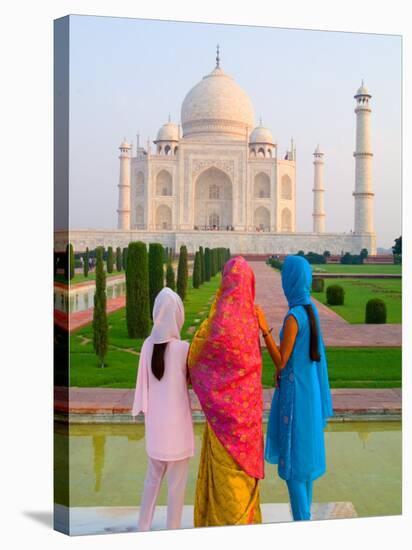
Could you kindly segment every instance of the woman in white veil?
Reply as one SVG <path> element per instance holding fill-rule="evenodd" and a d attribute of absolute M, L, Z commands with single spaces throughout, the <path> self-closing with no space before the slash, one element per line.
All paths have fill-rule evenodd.
<path fill-rule="evenodd" d="M 180 528 L 187 477 L 189 460 L 194 454 L 194 438 L 192 418 L 187 382 L 187 357 L 189 344 L 180 339 L 180 332 L 184 322 L 184 308 L 180 297 L 169 288 L 165 287 L 160 291 L 155 300 L 153 311 L 153 328 L 150 336 L 144 341 L 140 356 L 132 415 L 136 416 L 143 411 L 145 418 L 145 434 L 148 465 L 141 503 L 138 526 L 140 531 L 148 531 L 151 526 L 157 498 L 163 478 L 167 477 L 168 493 L 167 529 Z"/>

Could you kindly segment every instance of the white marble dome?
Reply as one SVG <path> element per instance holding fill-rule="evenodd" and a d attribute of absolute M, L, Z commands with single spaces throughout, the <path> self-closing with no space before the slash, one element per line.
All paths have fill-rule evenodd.
<path fill-rule="evenodd" d="M 275 142 L 272 135 L 270 130 L 260 125 L 254 129 L 250 136 L 249 141 L 250 143 L 263 144 L 270 144 L 274 146 Z"/>
<path fill-rule="evenodd" d="M 179 126 L 171 122 L 167 122 L 160 128 L 157 134 L 156 142 L 159 141 L 179 141 Z"/>
<path fill-rule="evenodd" d="M 254 113 L 251 101 L 245 91 L 228 75 L 220 67 L 216 67 L 211 73 L 206 76 L 188 92 L 182 104 L 181 113 L 181 120 L 184 138 L 190 137 L 199 138 L 216 136 L 237 139 L 245 139 L 247 133 L 254 125 Z"/>

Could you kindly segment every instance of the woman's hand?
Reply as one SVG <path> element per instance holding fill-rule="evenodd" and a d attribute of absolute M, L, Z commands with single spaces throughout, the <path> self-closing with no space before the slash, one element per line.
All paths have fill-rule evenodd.
<path fill-rule="evenodd" d="M 263 333 L 265 333 L 269 332 L 269 328 L 265 315 L 261 306 L 256 304 L 255 309 L 260 329 Z"/>

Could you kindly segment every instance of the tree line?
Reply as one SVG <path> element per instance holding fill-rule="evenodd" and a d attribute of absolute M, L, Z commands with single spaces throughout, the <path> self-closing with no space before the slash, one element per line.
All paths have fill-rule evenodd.
<path fill-rule="evenodd" d="M 183 301 L 186 297 L 189 277 L 187 246 L 181 246 L 180 250 L 176 278 L 173 266 L 173 250 L 165 248 L 159 243 L 150 243 L 148 249 L 145 243 L 137 241 L 130 243 L 126 250 L 125 272 L 126 276 L 126 324 L 128 336 L 132 338 L 146 338 L 150 332 L 152 312 L 155 298 L 162 288 L 166 286 L 177 292 Z M 93 324 L 93 342 L 95 353 L 99 357 L 101 366 L 104 366 L 104 360 L 108 347 L 108 325 L 106 309 L 106 274 L 104 270 L 104 247 L 99 247 L 96 251 L 96 287 L 94 299 Z M 199 288 L 204 282 L 208 281 L 219 272 L 230 257 L 230 250 L 226 248 L 205 248 L 201 247 L 195 252 L 192 273 L 192 282 L 193 288 Z M 116 260 L 120 255 L 116 254 Z"/>

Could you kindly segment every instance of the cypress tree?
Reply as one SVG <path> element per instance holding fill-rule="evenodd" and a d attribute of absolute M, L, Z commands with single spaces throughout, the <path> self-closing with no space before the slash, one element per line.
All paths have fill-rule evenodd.
<path fill-rule="evenodd" d="M 220 269 L 222 272 L 225 262 L 225 250 L 224 248 L 220 248 Z"/>
<path fill-rule="evenodd" d="M 114 263 L 114 259 L 113 250 L 112 246 L 109 246 L 108 249 L 107 254 L 107 258 L 106 267 L 107 273 L 112 273 L 113 271 Z"/>
<path fill-rule="evenodd" d="M 210 250 L 207 246 L 205 249 L 204 255 L 205 273 L 205 281 L 210 281 L 211 275 L 211 259 Z"/>
<path fill-rule="evenodd" d="M 100 361 L 100 366 L 104 368 L 104 361 L 108 346 L 108 325 L 106 309 L 106 276 L 104 271 L 103 252 L 102 248 L 99 247 L 96 251 L 96 284 L 94 298 L 93 321 L 93 344 L 94 350 Z"/>
<path fill-rule="evenodd" d="M 203 284 L 205 280 L 205 266 L 204 255 L 204 251 L 202 246 L 199 247 L 199 252 L 200 262 L 199 260 L 200 266 L 200 284 Z"/>
<path fill-rule="evenodd" d="M 185 299 L 187 290 L 188 272 L 188 267 L 187 248 L 184 244 L 180 248 L 178 267 L 177 274 L 177 292 L 183 301 Z"/>
<path fill-rule="evenodd" d="M 118 272 L 121 272 L 122 270 L 122 252 L 120 247 L 117 247 L 116 250 L 116 268 Z"/>
<path fill-rule="evenodd" d="M 122 251 L 122 262 L 123 270 L 126 271 L 127 265 L 127 259 L 128 249 L 126 246 Z"/>
<path fill-rule="evenodd" d="M 199 287 L 201 283 L 201 270 L 200 257 L 200 253 L 198 250 L 195 254 L 195 256 L 192 275 L 192 282 L 193 288 L 199 288 Z"/>
<path fill-rule="evenodd" d="M 160 292 L 164 285 L 164 269 L 163 265 L 164 259 L 164 250 L 162 245 L 158 243 L 149 243 L 149 284 L 150 306 L 150 311 L 152 312 L 155 299 L 158 293 Z"/>
<path fill-rule="evenodd" d="M 213 277 L 216 275 L 218 269 L 217 266 L 217 249 L 215 248 L 214 247 L 211 251 L 211 273 Z"/>
<path fill-rule="evenodd" d="M 74 252 L 73 245 L 69 243 L 69 244 L 66 245 L 66 254 L 64 271 L 64 275 L 66 280 L 72 280 L 75 274 L 75 267 Z"/>
<path fill-rule="evenodd" d="M 83 271 L 84 277 L 88 277 L 89 267 L 89 250 L 87 246 L 86 249 L 86 250 L 83 256 Z"/>
<path fill-rule="evenodd" d="M 144 338 L 148 336 L 150 324 L 150 313 L 148 265 L 148 258 L 146 244 L 140 241 L 129 243 L 127 257 L 126 280 L 126 321 L 128 334 L 130 338 Z"/>
<path fill-rule="evenodd" d="M 176 287 L 175 278 L 175 273 L 172 265 L 170 262 L 167 264 L 166 275 L 166 286 L 170 288 L 171 288 L 174 292 Z"/>
<path fill-rule="evenodd" d="M 220 271 L 222 267 L 222 253 L 221 255 L 222 250 L 223 249 L 219 248 L 217 250 L 217 271 Z"/>

